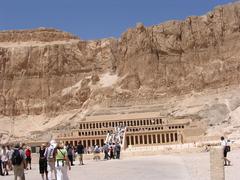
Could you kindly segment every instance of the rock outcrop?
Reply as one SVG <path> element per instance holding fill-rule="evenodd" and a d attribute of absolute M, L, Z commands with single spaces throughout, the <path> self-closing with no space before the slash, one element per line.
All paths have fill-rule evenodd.
<path fill-rule="evenodd" d="M 187 104 L 181 108 L 176 104 L 185 101 L 180 97 L 187 97 L 191 99 L 194 93 L 208 95 L 208 91 L 213 91 L 227 87 L 238 88 L 240 77 L 240 2 L 216 8 L 207 14 L 199 17 L 189 17 L 183 21 L 171 21 L 150 27 L 146 27 L 140 23 L 134 28 L 128 30 L 118 39 L 106 39 L 91 41 L 84 41 L 68 33 L 52 29 L 43 28 L 34 30 L 10 31 L 0 32 L 0 114 L 4 117 L 13 117 L 17 118 L 23 116 L 42 116 L 46 118 L 56 117 L 63 113 L 75 111 L 66 121 L 75 119 L 80 120 L 87 114 L 96 114 L 99 109 L 127 106 L 133 109 L 137 105 L 142 105 L 141 111 L 145 111 L 143 107 L 153 104 L 162 104 L 153 108 L 144 108 L 148 111 L 154 110 L 177 116 L 189 116 L 207 120 L 211 126 L 220 124 L 230 118 L 233 113 L 240 105 L 239 101 L 233 101 L 233 97 L 217 104 L 214 99 L 208 107 L 203 101 L 198 105 L 198 109 L 184 114 Z M 218 122 L 214 114 L 221 114 Z M 167 103 L 173 101 L 176 96 L 177 103 Z M 207 97 L 212 98 L 217 98 L 213 95 Z M 181 109 L 182 113 L 178 111 L 177 107 Z"/>

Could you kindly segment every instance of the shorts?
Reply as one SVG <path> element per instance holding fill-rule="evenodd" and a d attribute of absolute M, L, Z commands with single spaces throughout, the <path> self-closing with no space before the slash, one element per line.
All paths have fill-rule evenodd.
<path fill-rule="evenodd" d="M 6 169 L 8 164 L 8 161 L 3 161 L 2 164 L 3 168 Z"/>
<path fill-rule="evenodd" d="M 78 154 L 80 160 L 81 159 L 82 161 L 83 158 L 83 154 Z"/>
<path fill-rule="evenodd" d="M 26 162 L 31 164 L 31 157 L 26 157 Z"/>
<path fill-rule="evenodd" d="M 47 160 L 45 159 L 40 159 L 39 162 L 39 168 L 40 174 L 48 173 L 47 168 Z"/>
<path fill-rule="evenodd" d="M 224 157 L 228 157 L 227 156 L 228 151 L 224 150 L 223 153 Z"/>

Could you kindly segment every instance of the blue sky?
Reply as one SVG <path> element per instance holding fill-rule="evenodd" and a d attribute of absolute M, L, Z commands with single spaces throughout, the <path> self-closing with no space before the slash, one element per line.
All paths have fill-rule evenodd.
<path fill-rule="evenodd" d="M 0 6 L 0 30 L 19 29 L 30 29 L 40 27 L 50 27 L 60 29 L 74 34 L 78 36 L 82 39 L 96 39 L 108 37 L 120 37 L 120 35 L 130 27 L 134 27 L 136 23 L 141 22 L 147 26 L 158 24 L 165 21 L 175 19 L 184 19 L 189 16 L 194 15 L 201 15 L 213 9 L 215 6 L 232 2 L 231 0 L 2 0 Z"/>

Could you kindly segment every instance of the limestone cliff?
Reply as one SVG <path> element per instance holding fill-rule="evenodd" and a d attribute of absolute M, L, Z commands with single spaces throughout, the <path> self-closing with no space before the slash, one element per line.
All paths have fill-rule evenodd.
<path fill-rule="evenodd" d="M 226 87 L 230 87 L 237 92 L 240 78 L 240 2 L 216 8 L 207 14 L 199 17 L 189 17 L 183 21 L 171 21 L 150 27 L 146 27 L 140 23 L 134 28 L 128 30 L 118 39 L 105 39 L 89 41 L 84 41 L 71 34 L 52 29 L 44 29 L 13 31 L 4 31 L 0 33 L 0 111 L 2 118 L 13 117 L 17 120 L 27 116 L 32 118 L 42 116 L 40 126 L 49 123 L 46 119 L 58 117 L 62 114 L 72 114 L 60 122 L 68 122 L 72 120 L 79 121 L 83 119 L 85 114 L 111 113 L 108 109 L 115 107 L 112 113 L 120 113 L 124 111 L 121 107 L 128 106 L 128 112 L 143 111 L 157 111 L 176 116 L 190 116 L 199 119 L 204 119 L 210 123 L 216 125 L 222 123 L 231 117 L 231 113 L 239 107 L 240 100 L 232 98 L 233 94 L 228 90 L 222 90 Z M 197 105 L 186 100 L 200 93 L 198 99 L 209 98 L 204 102 L 199 100 Z M 216 102 L 216 92 L 210 97 L 208 92 L 215 92 L 221 88 L 221 101 Z M 214 112 L 223 114 L 219 121 L 213 116 Z M 57 126 L 57 120 L 54 125 L 50 125 L 41 130 Z M 190 112 L 186 110 L 197 106 L 198 108 Z M 182 107 L 178 106 L 184 102 L 189 102 Z M 232 97 L 226 99 L 225 95 Z"/>

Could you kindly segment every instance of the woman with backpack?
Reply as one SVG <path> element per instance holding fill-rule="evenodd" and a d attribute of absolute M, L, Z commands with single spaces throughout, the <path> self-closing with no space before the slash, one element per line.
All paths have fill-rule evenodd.
<path fill-rule="evenodd" d="M 17 180 L 17 177 L 19 177 L 22 179 L 20 180 L 25 180 L 25 177 L 24 170 L 26 166 L 25 158 L 25 154 L 23 150 L 21 149 L 19 144 L 16 144 L 14 150 L 12 154 L 12 162 L 14 173 L 14 179 Z"/>
<path fill-rule="evenodd" d="M 48 144 L 45 151 L 44 155 L 47 161 L 48 178 L 48 180 L 52 180 L 54 175 L 54 179 L 56 179 L 56 170 L 55 166 L 56 156 L 56 148 L 57 144 L 55 140 L 51 140 Z"/>
<path fill-rule="evenodd" d="M 60 144 L 59 144 L 57 148 L 56 159 L 55 165 L 57 173 L 57 180 L 69 180 L 68 173 L 67 174 L 68 169 L 71 170 L 71 166 L 68 158 L 68 154 L 66 149 L 64 148 L 64 144 L 62 143 Z"/>

